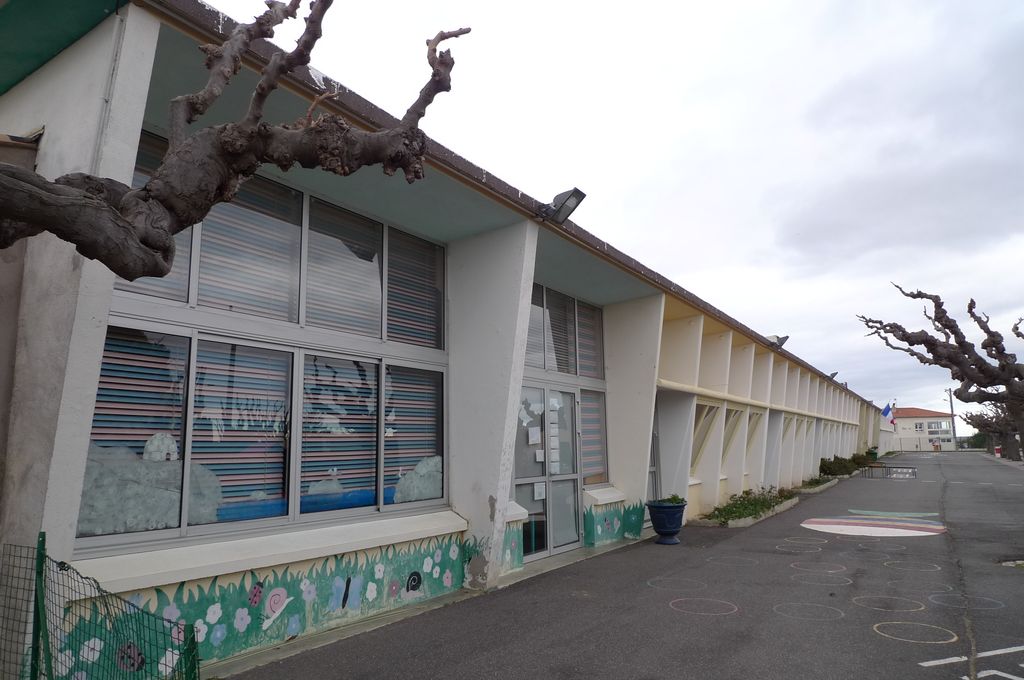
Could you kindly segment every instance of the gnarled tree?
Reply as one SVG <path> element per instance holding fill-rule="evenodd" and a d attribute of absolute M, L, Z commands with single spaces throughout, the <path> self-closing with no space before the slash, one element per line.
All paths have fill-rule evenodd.
<path fill-rule="evenodd" d="M 976 312 L 976 303 L 972 298 L 967 306 L 967 313 L 984 335 L 980 353 L 974 343 L 968 340 L 957 321 L 949 315 L 940 296 L 919 291 L 907 291 L 893 283 L 906 298 L 929 301 L 923 312 L 935 333 L 926 330 L 908 331 L 903 325 L 862 316 L 857 317 L 862 322 L 891 349 L 907 353 L 923 364 L 938 366 L 949 370 L 952 378 L 960 383 L 953 393 L 960 400 L 968 403 L 999 404 L 1005 407 L 1007 416 L 1015 423 L 1018 432 L 1024 432 L 1024 364 L 1018 363 L 1016 354 L 1007 351 L 1003 335 L 991 328 L 989 316 Z M 1024 340 L 1021 324 L 1024 319 L 1018 319 L 1010 331 L 1017 337 Z M 1015 444 L 1011 456 L 1020 460 L 1020 453 Z"/>
<path fill-rule="evenodd" d="M 983 411 L 979 412 L 962 414 L 961 418 L 969 425 L 973 427 L 979 432 L 987 436 L 990 452 L 994 442 L 998 442 L 1002 447 L 1004 455 L 1015 457 L 1019 453 L 1016 438 L 1017 426 L 1009 416 L 1006 407 L 1002 404 L 992 403 L 986 404 Z"/>
<path fill-rule="evenodd" d="M 292 123 L 272 125 L 263 121 L 264 104 L 283 76 L 309 63 L 311 51 L 320 37 L 323 18 L 334 0 L 312 0 L 303 33 L 292 52 L 276 52 L 265 66 L 242 120 L 190 131 L 189 126 L 210 108 L 240 69 L 243 57 L 253 40 L 273 38 L 275 26 L 296 15 L 302 0 L 267 1 L 268 9 L 250 24 L 238 25 L 221 45 L 201 45 L 210 74 L 203 90 L 171 100 L 168 151 L 146 185 L 135 190 L 117 181 L 75 172 L 50 181 L 33 172 L 0 162 L 0 250 L 21 239 L 46 231 L 74 244 L 83 256 L 100 261 L 127 281 L 146 276 L 164 276 L 170 271 L 174 256 L 174 235 L 197 223 L 218 203 L 232 200 L 240 183 L 253 175 L 264 162 L 287 170 L 295 164 L 347 176 L 365 166 L 380 165 L 388 176 L 401 169 L 410 183 L 422 177 L 427 138 L 417 126 L 436 94 L 450 90 L 454 60 L 448 51 L 437 52 L 440 42 L 470 32 L 468 28 L 439 33 L 427 41 L 427 58 L 432 75 L 396 127 L 377 131 L 356 130 L 338 115 L 328 113 L 312 118 L 317 99 L 306 116 Z"/>

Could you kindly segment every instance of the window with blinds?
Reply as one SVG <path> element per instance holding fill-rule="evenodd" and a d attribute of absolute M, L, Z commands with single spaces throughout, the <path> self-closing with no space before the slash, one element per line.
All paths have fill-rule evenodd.
<path fill-rule="evenodd" d="M 200 305 L 286 321 L 297 321 L 298 309 L 302 198 L 300 193 L 260 177 L 254 177 L 243 184 L 232 202 L 215 205 L 203 222 L 200 252 L 198 301 Z"/>
<path fill-rule="evenodd" d="M 545 356 L 544 345 L 544 286 L 534 283 L 532 288 L 531 303 L 529 321 L 525 365 L 543 369 Z"/>
<path fill-rule="evenodd" d="M 438 372 L 388 365 L 385 385 L 384 412 L 384 449 L 383 453 L 384 503 L 399 503 L 443 497 L 442 398 L 442 374 Z"/>
<path fill-rule="evenodd" d="M 308 263 L 306 299 L 306 321 L 311 325 L 379 337 L 381 333 L 383 228 L 380 224 L 315 199 L 310 200 Z"/>
<path fill-rule="evenodd" d="M 606 431 L 605 396 L 602 392 L 580 390 L 581 441 L 581 470 L 584 484 L 608 483 L 607 444 Z"/>
<path fill-rule="evenodd" d="M 189 274 L 192 240 L 191 229 L 187 229 L 175 235 L 175 255 L 171 270 L 165 277 L 144 277 L 132 282 L 117 278 L 115 282 L 115 289 L 148 295 L 183 302 L 188 300 Z M 140 139 L 132 185 L 133 189 L 140 188 L 146 184 L 154 171 L 159 167 L 167 148 L 166 141 L 154 135 L 143 132 Z"/>
<path fill-rule="evenodd" d="M 78 520 L 78 537 L 94 536 L 179 527 L 183 461 L 183 431 L 189 345 L 187 338 L 143 331 L 111 328 L 105 342 L 87 459 L 85 479 Z"/>
<path fill-rule="evenodd" d="M 301 512 L 313 512 L 376 505 L 376 480 L 378 431 L 378 367 L 375 363 L 308 355 L 305 359 L 304 372 L 303 427 L 301 473 Z"/>
<path fill-rule="evenodd" d="M 189 524 L 201 524 L 279 516 L 287 513 L 287 474 L 291 365 L 292 358 L 289 353 L 235 344 L 200 341 L 197 349 L 191 461 L 194 471 L 197 465 L 206 470 L 200 485 L 190 485 Z"/>
<path fill-rule="evenodd" d="M 388 251 L 387 336 L 390 340 L 429 347 L 442 348 L 443 341 L 444 261 L 444 252 L 441 247 L 418 238 L 390 229 L 388 233 Z"/>
<path fill-rule="evenodd" d="M 599 379 L 604 379 L 603 334 L 603 314 L 601 309 L 579 301 L 577 307 L 579 360 L 579 375 Z"/>
<path fill-rule="evenodd" d="M 546 332 L 545 345 L 546 365 L 547 369 L 563 373 L 576 374 L 577 370 L 576 343 L 576 309 L 575 299 L 547 288 L 546 293 L 546 309 L 545 322 Z"/>

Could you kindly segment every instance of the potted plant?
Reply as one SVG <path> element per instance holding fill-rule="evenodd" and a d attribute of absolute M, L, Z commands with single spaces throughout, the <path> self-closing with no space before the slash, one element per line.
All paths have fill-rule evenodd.
<path fill-rule="evenodd" d="M 658 533 L 659 537 L 656 543 L 674 545 L 680 542 L 677 535 L 681 529 L 684 509 L 687 502 L 676 493 L 666 498 L 650 501 L 646 503 L 654 530 Z"/>

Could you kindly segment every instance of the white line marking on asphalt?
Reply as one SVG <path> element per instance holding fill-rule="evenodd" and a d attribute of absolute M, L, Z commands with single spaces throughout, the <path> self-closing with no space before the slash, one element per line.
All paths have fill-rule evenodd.
<path fill-rule="evenodd" d="M 1013 647 L 994 650 L 978 653 L 976 658 L 981 658 L 1024 651 L 1024 646 Z M 965 656 L 959 656 L 918 663 L 923 667 L 929 667 L 965 661 L 969 658 Z"/>
<path fill-rule="evenodd" d="M 990 482 L 978 482 L 978 484 L 983 485 L 991 485 L 994 483 Z"/>
<path fill-rule="evenodd" d="M 1011 483 L 1010 486 L 1024 486 L 1024 484 L 1015 483 Z"/>
<path fill-rule="evenodd" d="M 962 484 L 965 482 L 961 481 L 951 481 L 950 484 Z"/>
<path fill-rule="evenodd" d="M 938 480 L 919 480 L 925 483 L 934 483 Z"/>
<path fill-rule="evenodd" d="M 978 673 L 976 678 L 994 677 L 992 676 L 1006 678 L 1013 680 L 1024 680 L 1021 676 L 1012 675 L 996 670 L 986 670 Z M 973 680 L 968 676 L 962 676 L 962 680 Z"/>

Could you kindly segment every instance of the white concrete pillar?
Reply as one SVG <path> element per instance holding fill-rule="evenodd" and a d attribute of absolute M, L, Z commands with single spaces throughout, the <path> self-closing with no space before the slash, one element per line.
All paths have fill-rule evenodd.
<path fill-rule="evenodd" d="M 783 412 L 776 410 L 769 410 L 767 415 L 765 469 L 762 487 L 779 487 L 783 429 Z"/>
<path fill-rule="evenodd" d="M 665 298 L 662 293 L 652 296 L 605 306 L 603 310 L 606 375 L 606 401 L 609 475 L 611 483 L 625 495 L 629 504 L 645 499 L 646 494 L 658 372 Z"/>
<path fill-rule="evenodd" d="M 706 335 L 702 338 L 699 369 L 698 385 L 703 388 L 723 393 L 727 392 L 729 388 L 729 367 L 732 350 L 732 331 L 725 331 Z"/>
<path fill-rule="evenodd" d="M 29 239 L 24 252 L 8 431 L 2 507 L 2 541 L 33 544 L 38 530 L 47 530 L 49 553 L 57 559 L 69 559 L 73 550 L 89 436 L 114 275 L 105 266 L 79 256 L 72 246 L 46 233 Z M 159 29 L 159 20 L 138 6 L 128 4 L 0 98 L 0 131 L 24 134 L 45 126 L 37 160 L 37 172 L 50 179 L 75 170 L 131 182 Z"/>
<path fill-rule="evenodd" d="M 485 588 L 494 586 L 501 570 L 505 523 L 511 496 L 517 417 L 520 404 L 538 232 L 536 223 L 526 222 L 447 244 L 447 264 L 449 287 L 449 411 L 460 416 L 449 420 L 450 497 L 453 509 L 469 521 L 469 535 L 480 543 L 482 553 L 468 566 L 472 587 Z"/>
<path fill-rule="evenodd" d="M 754 377 L 754 359 L 756 346 L 752 343 L 747 344 L 737 345 L 732 348 L 729 366 L 729 377 L 728 394 L 750 399 Z"/>
<path fill-rule="evenodd" d="M 692 484 L 690 472 L 693 437 L 693 427 L 696 399 L 694 395 L 675 391 L 659 390 L 657 396 L 657 412 L 659 433 L 660 455 L 658 467 L 661 478 L 661 492 L 663 496 L 677 494 L 687 499 L 686 517 L 692 517 L 700 504 L 700 487 Z"/>

